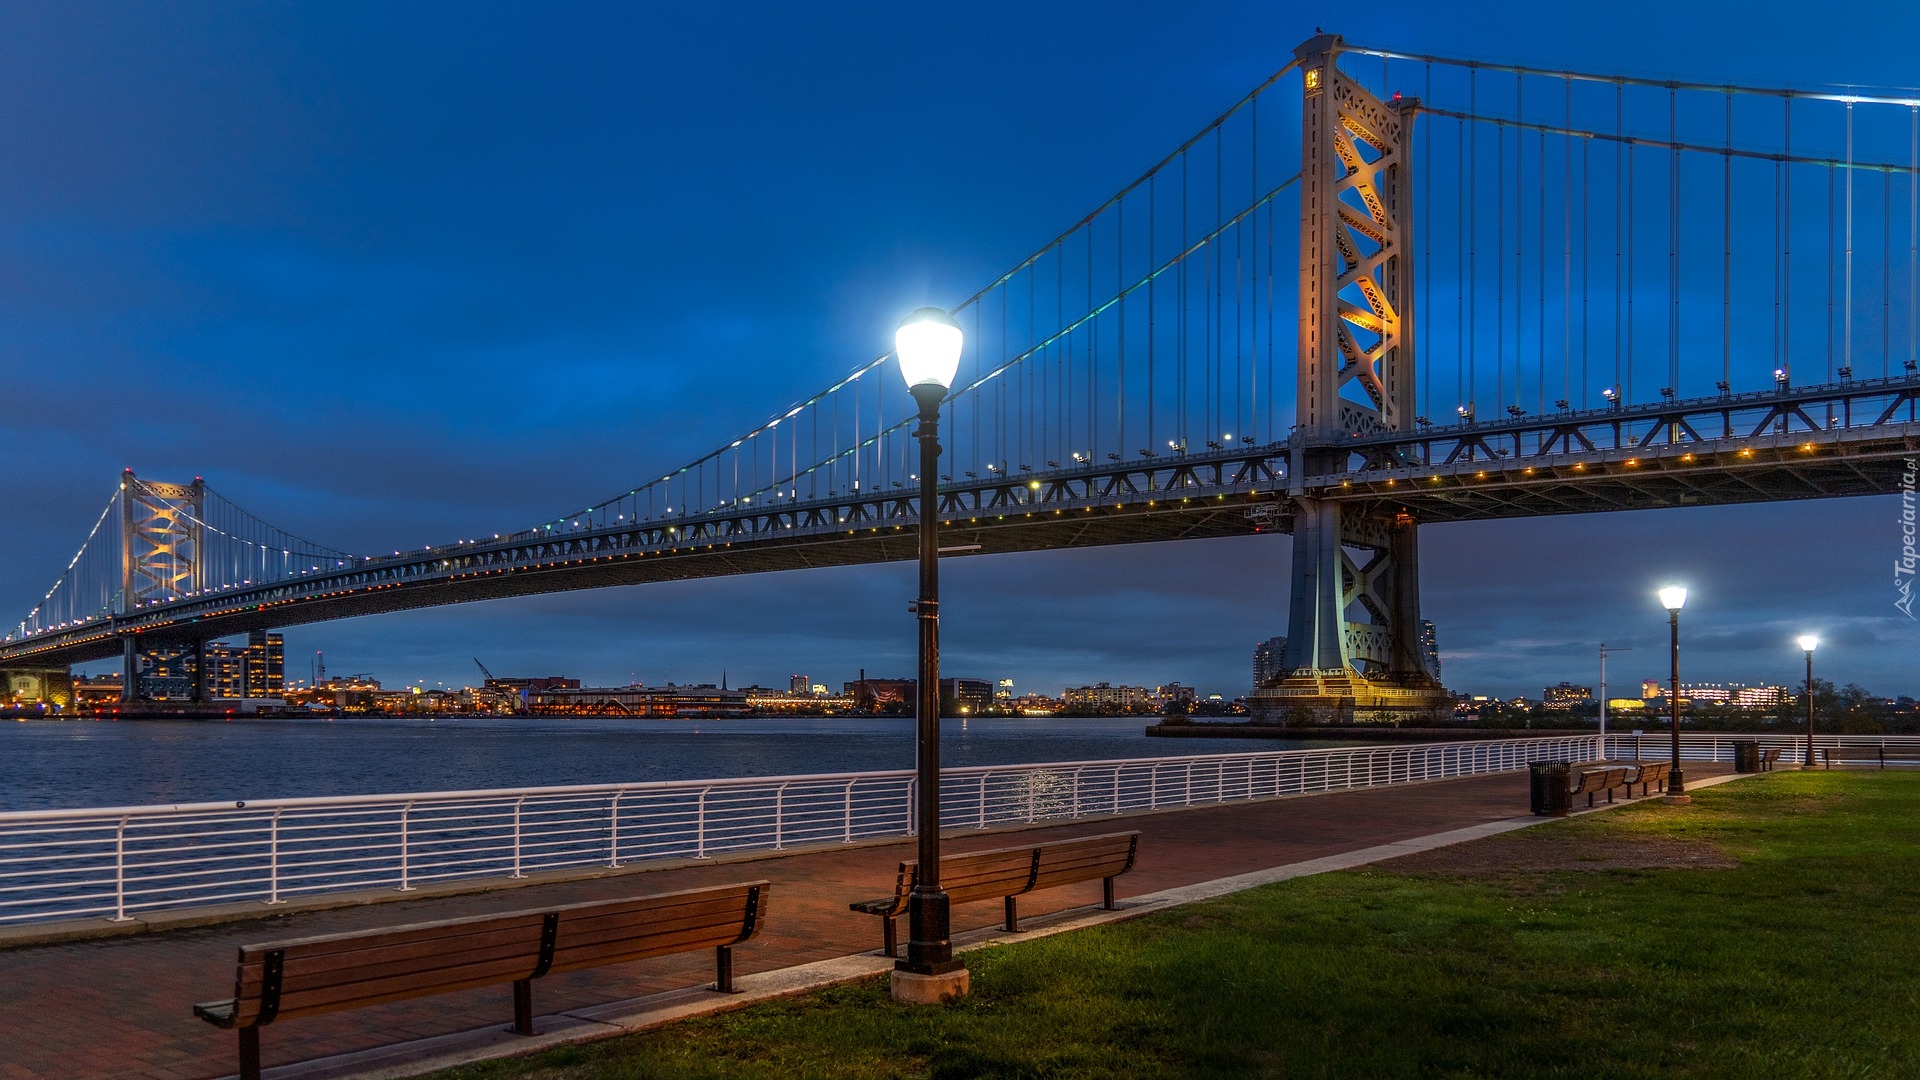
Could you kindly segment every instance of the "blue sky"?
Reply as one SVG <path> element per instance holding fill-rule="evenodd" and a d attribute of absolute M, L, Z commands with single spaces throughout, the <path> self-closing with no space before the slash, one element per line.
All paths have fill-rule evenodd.
<path fill-rule="evenodd" d="M 353 550 L 381 550 L 521 527 L 620 491 L 727 439 L 882 351 L 900 314 L 926 303 L 954 304 L 1076 219 L 1286 61 L 1318 24 L 1372 44 L 1556 66 L 1768 84 L 1916 85 L 1920 13 L 1890 5 L 1861 25 L 1787 4 L 1411 4 L 1371 26 L 1341 25 L 1348 7 L 1262 4 L 674 5 L 0 4 L 0 461 L 10 528 L 0 535 L 0 612 L 24 614 L 66 563 L 125 466 L 155 480 L 202 476 L 229 498 L 291 531 Z M 1649 594 L 1669 577 L 1691 580 L 1688 674 L 1727 680 L 1792 680 L 1802 626 L 1828 634 L 1822 674 L 1889 692 L 1920 693 L 1920 629 L 1890 607 L 1895 502 L 1879 499 L 1441 526 L 1424 531 L 1423 588 L 1452 686 L 1503 695 L 1595 676 L 1598 641 L 1640 646 L 1610 668 L 1624 684 L 1658 672 L 1664 620 Z M 290 670 L 321 648 L 335 672 L 373 671 L 390 682 L 471 682 L 475 655 L 499 674 L 571 674 L 593 682 L 730 680 L 780 685 L 795 671 L 825 682 L 911 670 L 910 566 L 771 575 L 543 597 L 289 629 Z M 1253 642 L 1284 631 L 1289 540 L 1269 537 L 954 561 L 946 570 L 946 669 L 1046 691 L 1097 679 L 1245 692 Z"/>

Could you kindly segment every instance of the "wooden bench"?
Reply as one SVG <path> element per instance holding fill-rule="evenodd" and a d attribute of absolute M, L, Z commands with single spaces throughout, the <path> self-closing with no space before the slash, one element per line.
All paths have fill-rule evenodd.
<path fill-rule="evenodd" d="M 1641 786 L 1641 796 L 1646 796 L 1655 790 L 1665 792 L 1671 762 L 1649 762 L 1640 765 L 1628 784 L 1628 793 L 1631 798 L 1631 789 L 1634 784 Z"/>
<path fill-rule="evenodd" d="M 999 897 L 1005 901 L 1005 930 L 1019 932 L 1017 900 L 1020 895 L 1057 886 L 1098 879 L 1103 882 L 1103 906 L 1110 911 L 1115 908 L 1114 878 L 1132 869 L 1137 857 L 1138 831 L 1109 834 L 945 856 L 940 859 L 941 886 L 953 905 Z M 908 900 L 917 878 L 917 862 L 900 862 L 893 894 L 848 905 L 852 911 L 882 918 L 883 952 L 889 956 L 897 955 L 896 919 L 907 910 Z"/>
<path fill-rule="evenodd" d="M 1774 767 L 1780 760 L 1783 748 L 1775 747 L 1762 750 L 1758 761 L 1761 771 L 1772 771 Z"/>
<path fill-rule="evenodd" d="M 1852 760 L 1863 761 L 1877 761 L 1880 768 L 1884 769 L 1888 761 L 1920 761 L 1920 748 L 1909 747 L 1863 746 L 1820 748 L 1827 768 L 1831 768 L 1836 761 L 1843 762 Z"/>
<path fill-rule="evenodd" d="M 194 1014 L 215 1026 L 239 1030 L 240 1080 L 260 1080 L 260 1028 L 279 1020 L 512 982 L 515 1033 L 533 1035 L 532 980 L 558 973 L 710 948 L 716 949 L 716 991 L 732 992 L 732 948 L 756 935 L 764 918 L 770 883 L 757 881 L 664 894 L 302 938 L 240 947 L 233 999 L 194 1005 Z"/>
<path fill-rule="evenodd" d="M 1608 802 L 1613 802 L 1613 789 L 1624 786 L 1631 798 L 1631 783 L 1628 779 L 1629 769 L 1625 767 L 1609 767 L 1582 771 L 1570 791 L 1571 795 L 1586 794 L 1589 807 L 1594 806 L 1594 794 L 1605 792 Z"/>

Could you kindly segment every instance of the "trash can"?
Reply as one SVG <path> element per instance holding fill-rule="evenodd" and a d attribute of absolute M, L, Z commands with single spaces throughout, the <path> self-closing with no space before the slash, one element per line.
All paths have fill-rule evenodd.
<path fill-rule="evenodd" d="M 1535 762 L 1530 765 L 1531 811 L 1534 815 L 1551 816 L 1566 816 L 1571 810 L 1570 777 L 1570 765 L 1564 762 Z"/>
<path fill-rule="evenodd" d="M 1751 773 L 1760 771 L 1759 748 L 1757 740 L 1738 740 L 1733 743 L 1735 772 L 1740 773 Z"/>

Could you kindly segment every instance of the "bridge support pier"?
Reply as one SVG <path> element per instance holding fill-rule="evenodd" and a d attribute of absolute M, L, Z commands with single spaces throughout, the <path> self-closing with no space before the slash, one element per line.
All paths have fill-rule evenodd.
<path fill-rule="evenodd" d="M 196 638 L 191 645 L 191 654 L 193 668 L 190 700 L 196 703 L 201 703 L 207 700 L 207 685 L 206 638 Z"/>
<path fill-rule="evenodd" d="M 1365 512 L 1334 500 L 1295 499 L 1293 569 L 1288 638 L 1280 678 L 1256 689 L 1248 701 L 1254 722 L 1294 725 L 1364 722 L 1415 724 L 1441 719 L 1451 708 L 1451 700 L 1429 667 L 1422 644 L 1417 561 L 1417 523 L 1406 512 Z"/>
<path fill-rule="evenodd" d="M 140 655 L 137 637 L 131 634 L 122 637 L 122 690 L 120 699 L 123 704 L 139 701 L 140 671 Z"/>

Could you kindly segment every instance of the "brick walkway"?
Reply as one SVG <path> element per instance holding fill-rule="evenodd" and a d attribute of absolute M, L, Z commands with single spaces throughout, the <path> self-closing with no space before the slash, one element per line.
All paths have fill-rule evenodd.
<path fill-rule="evenodd" d="M 759 878 L 774 882 L 766 928 L 735 956 L 739 973 L 769 970 L 878 948 L 879 922 L 847 911 L 847 902 L 885 893 L 899 859 L 912 857 L 911 841 L 890 844 L 661 870 L 470 895 L 306 913 L 244 923 L 0 951 L 0 1080 L 140 1077 L 185 1080 L 231 1075 L 235 1067 L 235 1036 L 192 1018 L 191 1003 L 230 996 L 235 947 L 243 943 Z M 1122 898 L 1525 814 L 1528 798 L 1524 773 L 1087 821 L 1020 833 L 959 834 L 946 842 L 950 852 L 1135 827 L 1143 832 L 1139 867 L 1119 882 Z M 503 986 L 298 1020 L 264 1029 L 267 1066 L 505 1023 L 511 1018 L 509 987 Z M 537 984 L 536 1009 L 546 1013 L 710 982 L 710 957 L 705 953 L 549 977 Z M 1099 902 L 1096 881 L 1036 895 L 1022 904 L 1023 917 Z M 992 901 L 955 908 L 955 932 L 996 924 L 1000 905 Z"/>

